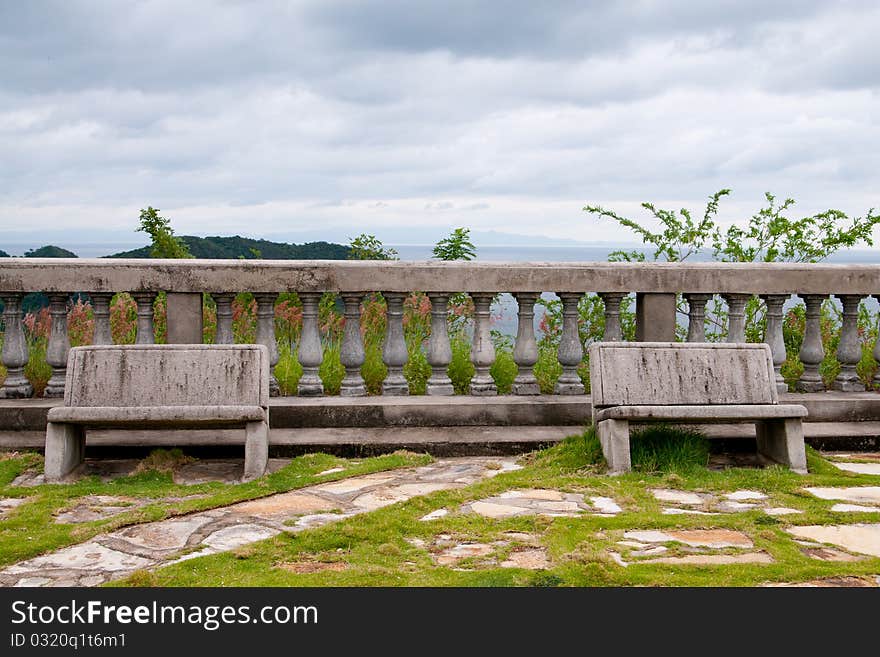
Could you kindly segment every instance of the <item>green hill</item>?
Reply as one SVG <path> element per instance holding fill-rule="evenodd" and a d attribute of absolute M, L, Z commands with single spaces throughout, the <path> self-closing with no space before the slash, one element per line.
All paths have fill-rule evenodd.
<path fill-rule="evenodd" d="M 76 254 L 66 249 L 52 245 L 47 245 L 36 249 L 31 249 L 25 252 L 24 257 L 42 258 L 74 258 L 78 257 Z"/>
<path fill-rule="evenodd" d="M 350 248 L 343 245 L 321 241 L 301 244 L 294 244 L 274 242 L 262 239 L 254 239 L 237 236 L 226 237 L 216 236 L 201 237 L 191 236 L 182 236 L 181 239 L 186 243 L 194 257 L 209 259 L 306 259 L 323 259 L 342 260 L 347 258 Z M 146 246 L 138 249 L 113 254 L 105 257 L 114 258 L 150 258 L 150 247 Z"/>
<path fill-rule="evenodd" d="M 1 249 L 0 250 L 0 257 L 10 257 L 10 255 Z"/>

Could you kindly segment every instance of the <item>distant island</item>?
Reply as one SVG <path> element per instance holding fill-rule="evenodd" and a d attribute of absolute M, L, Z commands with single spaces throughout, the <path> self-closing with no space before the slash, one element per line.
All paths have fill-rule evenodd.
<path fill-rule="evenodd" d="M 218 236 L 199 237 L 195 236 L 181 236 L 195 258 L 208 259 L 267 259 L 278 260 L 293 259 L 312 260 L 316 259 L 343 260 L 349 256 L 349 246 L 321 241 L 299 244 L 275 242 L 262 239 L 254 239 L 237 236 L 226 237 Z M 54 245 L 49 245 L 26 251 L 23 257 L 34 257 L 73 258 L 79 256 L 71 251 Z M 145 247 L 104 256 L 108 258 L 149 258 L 151 246 Z M 0 257 L 11 257 L 5 251 L 0 250 Z"/>
<path fill-rule="evenodd" d="M 52 245 L 47 245 L 39 248 L 26 251 L 24 257 L 43 258 L 74 258 L 79 257 L 74 253 L 66 249 Z"/>

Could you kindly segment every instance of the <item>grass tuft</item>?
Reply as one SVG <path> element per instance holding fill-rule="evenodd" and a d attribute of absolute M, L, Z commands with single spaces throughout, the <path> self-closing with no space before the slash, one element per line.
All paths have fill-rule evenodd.
<path fill-rule="evenodd" d="M 632 467 L 634 471 L 646 473 L 670 473 L 685 474 L 707 467 L 710 452 L 708 439 L 697 431 L 672 427 L 664 425 L 655 425 L 631 432 L 631 455 Z"/>
<path fill-rule="evenodd" d="M 151 472 L 173 473 L 181 467 L 196 460 L 195 458 L 185 455 L 181 449 L 174 448 L 169 450 L 163 449 L 158 449 L 152 450 L 148 456 L 140 462 L 134 471 L 135 475 Z"/>

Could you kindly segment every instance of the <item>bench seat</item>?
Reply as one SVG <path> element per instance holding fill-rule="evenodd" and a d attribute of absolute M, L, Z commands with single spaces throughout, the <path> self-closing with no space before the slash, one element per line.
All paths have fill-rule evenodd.
<path fill-rule="evenodd" d="M 50 409 L 47 417 L 44 470 L 47 482 L 61 482 L 84 462 L 87 434 L 93 429 L 137 430 L 241 428 L 244 445 L 244 466 L 242 480 L 248 481 L 264 475 L 268 459 L 269 419 L 269 354 L 266 346 L 253 344 L 233 345 L 103 345 L 75 347 L 69 351 L 66 375 L 64 406 Z"/>
<path fill-rule="evenodd" d="M 802 418 L 807 416 L 807 408 L 796 404 L 756 405 L 730 404 L 713 406 L 697 405 L 627 405 L 610 407 L 597 411 L 595 418 L 596 422 L 612 419 L 625 419 L 636 422 L 662 421 L 683 421 L 696 423 L 733 422 L 752 422 L 764 420 L 794 418 Z"/>
<path fill-rule="evenodd" d="M 125 426 L 135 424 L 158 428 L 165 427 L 196 426 L 210 428 L 243 426 L 248 422 L 262 422 L 267 414 L 261 406 L 213 406 L 206 406 L 89 407 L 54 407 L 49 410 L 48 421 L 88 425 L 97 428 Z"/>
<path fill-rule="evenodd" d="M 730 422 L 755 424 L 757 451 L 762 457 L 787 466 L 797 473 L 807 473 L 802 421 L 808 410 L 800 404 L 779 404 L 776 375 L 770 348 L 767 344 L 726 343 L 625 342 L 597 342 L 590 345 L 590 373 L 593 420 L 611 474 L 631 471 L 630 423 L 668 422 L 674 424 Z"/>

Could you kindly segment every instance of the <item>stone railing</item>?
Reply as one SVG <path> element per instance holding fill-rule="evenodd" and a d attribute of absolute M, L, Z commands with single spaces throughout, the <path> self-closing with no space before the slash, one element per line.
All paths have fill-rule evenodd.
<path fill-rule="evenodd" d="M 365 357 L 359 327 L 361 302 L 368 293 L 381 292 L 387 301 L 387 326 L 382 358 L 389 371 L 381 390 L 388 395 L 409 394 L 403 370 L 407 357 L 403 326 L 403 300 L 413 290 L 425 291 L 431 302 L 431 335 L 426 346 L 426 357 L 433 370 L 426 389 L 429 395 L 452 395 L 453 389 L 446 371 L 452 357 L 447 326 L 447 303 L 451 293 L 466 291 L 474 301 L 475 313 L 471 356 L 476 372 L 471 384 L 472 395 L 498 394 L 489 371 L 496 357 L 490 333 L 490 305 L 497 292 L 511 292 L 518 304 L 518 327 L 513 355 L 519 370 L 512 393 L 531 396 L 540 392 L 531 368 L 539 358 L 533 320 L 535 303 L 542 292 L 556 292 L 563 304 L 562 338 L 557 355 L 563 371 L 556 387 L 556 394 L 581 394 L 585 391 L 576 371 L 584 356 L 577 325 L 577 303 L 585 293 L 595 292 L 603 299 L 605 316 L 604 341 L 621 341 L 620 305 L 626 294 L 636 293 L 636 339 L 672 341 L 675 334 L 677 293 L 688 303 L 688 341 L 703 342 L 706 305 L 715 294 L 724 298 L 728 311 L 728 342 L 745 341 L 745 307 L 751 296 L 760 296 L 767 305 L 766 339 L 771 347 L 780 390 L 786 389 L 779 370 L 786 357 L 783 339 L 783 304 L 796 293 L 806 304 L 806 327 L 800 358 L 805 367 L 797 387 L 804 391 L 825 390 L 818 368 L 824 357 L 820 327 L 820 307 L 831 294 L 842 303 L 842 328 L 837 357 L 842 366 L 833 388 L 845 391 L 864 390 L 855 372 L 861 354 L 856 320 L 861 299 L 880 293 L 880 266 L 865 265 L 670 263 L 517 263 L 305 261 L 4 259 L 0 260 L 0 295 L 4 302 L 5 336 L 1 358 L 8 371 L 0 397 L 29 397 L 32 390 L 23 372 L 29 355 L 22 324 L 21 301 L 24 294 L 40 290 L 49 296 L 52 322 L 46 361 L 54 368 L 45 395 L 63 395 L 67 354 L 67 304 L 72 293 L 86 292 L 91 300 L 95 322 L 94 344 L 111 344 L 109 303 L 114 293 L 128 291 L 137 303 L 137 342 L 153 342 L 153 303 L 158 292 L 168 292 L 168 342 L 201 342 L 201 294 L 209 291 L 217 305 L 217 343 L 232 343 L 232 301 L 238 292 L 253 292 L 257 306 L 257 342 L 268 345 L 274 366 L 279 357 L 274 330 L 274 302 L 280 292 L 296 291 L 303 305 L 298 357 L 304 371 L 297 390 L 299 395 L 322 395 L 323 387 L 318 372 L 323 356 L 318 323 L 318 303 L 323 292 L 336 292 L 344 302 L 345 324 L 340 356 L 345 372 L 340 394 L 350 396 L 366 394 L 360 369 Z M 874 358 L 880 358 L 880 347 L 874 347 Z"/>

